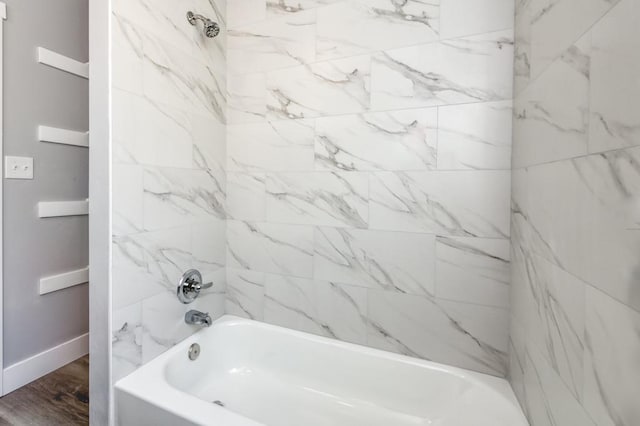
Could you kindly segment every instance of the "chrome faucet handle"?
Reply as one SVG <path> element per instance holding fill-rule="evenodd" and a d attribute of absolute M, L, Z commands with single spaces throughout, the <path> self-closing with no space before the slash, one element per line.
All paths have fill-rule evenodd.
<path fill-rule="evenodd" d="M 209 288 L 213 286 L 213 282 L 202 283 L 202 275 L 198 270 L 190 269 L 184 273 L 179 282 L 177 289 L 177 298 L 184 304 L 188 304 L 193 302 L 198 296 L 201 290 Z"/>

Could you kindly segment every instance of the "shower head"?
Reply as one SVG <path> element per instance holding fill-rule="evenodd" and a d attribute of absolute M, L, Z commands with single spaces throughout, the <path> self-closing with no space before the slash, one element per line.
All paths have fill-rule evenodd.
<path fill-rule="evenodd" d="M 202 21 L 204 26 L 203 27 L 203 31 L 206 37 L 210 38 L 214 38 L 219 34 L 220 30 L 219 25 L 215 22 L 199 14 L 195 14 L 190 10 L 187 14 L 187 18 L 190 24 L 195 26 L 198 20 Z"/>

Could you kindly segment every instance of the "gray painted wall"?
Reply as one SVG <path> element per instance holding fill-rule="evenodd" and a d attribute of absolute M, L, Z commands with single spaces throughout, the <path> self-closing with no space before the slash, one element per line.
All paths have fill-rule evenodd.
<path fill-rule="evenodd" d="M 88 197 L 88 149 L 45 143 L 37 141 L 37 126 L 41 124 L 77 130 L 88 130 L 88 81 L 37 63 L 36 48 L 42 46 L 81 61 L 88 61 L 88 0 L 6 0 L 9 17 L 5 23 L 4 126 L 4 155 L 34 156 L 35 180 L 4 180 L 4 361 L 5 367 L 87 332 L 88 328 L 88 285 L 83 285 L 41 296 L 38 292 L 39 278 L 84 267 L 88 265 L 88 221 L 86 217 L 39 219 L 37 215 L 37 202 L 43 200 L 67 200 L 82 199 Z"/>

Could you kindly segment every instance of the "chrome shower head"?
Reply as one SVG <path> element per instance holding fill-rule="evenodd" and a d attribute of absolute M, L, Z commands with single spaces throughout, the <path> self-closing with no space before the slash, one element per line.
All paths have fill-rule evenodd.
<path fill-rule="evenodd" d="M 215 22 L 199 14 L 195 14 L 190 10 L 187 14 L 187 18 L 190 24 L 195 26 L 198 20 L 202 21 L 204 26 L 203 31 L 206 37 L 210 38 L 214 38 L 219 34 L 220 30 L 219 25 Z"/>

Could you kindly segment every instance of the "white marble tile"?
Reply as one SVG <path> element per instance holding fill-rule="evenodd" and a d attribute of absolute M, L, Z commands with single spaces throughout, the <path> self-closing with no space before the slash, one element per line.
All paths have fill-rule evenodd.
<path fill-rule="evenodd" d="M 532 231 L 526 244 L 530 245 L 537 254 L 629 305 L 640 310 L 640 294 L 634 291 L 637 279 L 637 254 L 640 249 L 640 233 L 631 229 L 637 229 L 640 193 L 640 148 L 632 148 L 627 150 L 617 151 L 533 167 L 528 172 L 529 197 L 523 211 Z"/>
<path fill-rule="evenodd" d="M 435 236 L 428 234 L 417 234 L 321 227 L 315 230 L 314 259 L 314 279 L 351 284 L 365 287 L 425 296 L 435 294 L 434 276 L 435 268 Z"/>
<path fill-rule="evenodd" d="M 193 42 L 194 30 L 186 18 L 186 11 L 192 8 L 194 2 L 189 0 L 114 0 L 112 8 L 113 12 L 117 17 L 126 19 L 133 23 L 141 30 L 166 44 L 170 44 L 190 54 L 194 52 L 196 48 Z"/>
<path fill-rule="evenodd" d="M 352 171 L 399 170 L 426 170 L 435 168 L 436 162 L 438 112 L 435 108 L 374 113 L 317 118 L 316 123 L 315 157 L 316 169 Z"/>
<path fill-rule="evenodd" d="M 236 74 L 244 74 L 256 72 L 262 72 L 315 62 L 316 56 L 316 12 L 303 12 L 254 23 L 233 29 L 227 34 L 227 56 L 228 60 L 227 65 L 230 72 Z"/>
<path fill-rule="evenodd" d="M 268 274 L 265 283 L 265 307 L 264 318 L 266 322 L 316 334 L 356 343 L 366 343 L 366 325 L 364 315 L 366 311 L 366 289 L 321 281 Z"/>
<path fill-rule="evenodd" d="M 322 334 L 323 325 L 317 317 L 315 307 L 316 301 L 314 284 L 313 280 L 271 274 L 266 276 L 265 287 L 264 318 L 265 322 L 285 327 L 316 334 Z"/>
<path fill-rule="evenodd" d="M 191 167 L 193 161 L 191 123 L 187 114 L 179 110 L 157 102 L 119 90 L 114 90 L 113 105 L 113 139 L 119 144 L 119 150 L 127 153 L 120 156 L 125 156 L 127 160 L 118 162 L 136 163 L 161 166 Z"/>
<path fill-rule="evenodd" d="M 264 289 L 265 273 L 259 272 L 227 268 L 227 289 L 225 305 L 225 313 L 255 320 L 262 320 L 264 316 Z"/>
<path fill-rule="evenodd" d="M 513 162 L 514 167 L 521 167 L 587 154 L 589 133 L 589 91 L 590 37 L 586 36 L 566 50 L 559 59 L 552 64 L 517 96 L 514 102 L 514 135 Z"/>
<path fill-rule="evenodd" d="M 191 251 L 193 259 L 192 267 L 199 270 L 203 274 L 213 273 L 225 267 L 226 259 L 226 221 L 219 219 L 213 218 L 206 221 L 196 223 L 191 226 Z"/>
<path fill-rule="evenodd" d="M 505 308 L 509 308 L 509 290 L 510 274 L 509 263 L 510 255 L 509 251 L 510 245 L 508 240 L 456 237 L 438 237 L 436 241 L 436 294 L 438 298 L 450 300 Z"/>
<path fill-rule="evenodd" d="M 438 169 L 445 170 L 469 169 L 476 170 L 481 169 L 490 170 L 511 169 L 512 124 L 512 101 L 492 102 L 438 107 L 438 144 L 437 161 Z"/>
<path fill-rule="evenodd" d="M 226 10 L 227 14 L 226 16 L 228 27 L 231 29 L 240 26 L 263 20 L 266 18 L 266 0 L 231 0 L 227 2 Z"/>
<path fill-rule="evenodd" d="M 431 298 L 425 298 L 393 292 L 369 291 L 368 332 L 368 344 L 374 347 L 500 376 L 504 376 L 506 372 L 508 313 L 503 309 L 450 302 L 437 301 Z"/>
<path fill-rule="evenodd" d="M 637 402 L 637 392 L 640 379 L 640 365 L 637 360 L 640 353 L 640 313 L 629 308 L 592 288 L 587 288 L 586 319 L 586 334 L 584 401 L 584 406 L 598 425 L 607 426 L 621 425 L 628 426 L 640 424 L 640 408 Z"/>
<path fill-rule="evenodd" d="M 176 285 L 182 273 L 191 267 L 192 263 L 190 228 L 174 228 L 176 229 L 144 233 L 127 236 L 113 237 L 113 304 L 114 308 L 124 307 L 157 294 Z"/>
<path fill-rule="evenodd" d="M 526 416 L 525 405 L 525 395 L 524 378 L 526 358 L 526 348 L 525 344 L 526 338 L 523 325 L 518 322 L 515 318 L 511 317 L 509 323 L 510 327 L 509 340 L 509 363 L 508 380 Z"/>
<path fill-rule="evenodd" d="M 324 62 L 274 71 L 267 74 L 267 104 L 268 116 L 274 118 L 307 118 L 325 115 L 356 113 L 363 112 L 370 106 L 370 87 L 371 57 L 366 55 Z"/>
<path fill-rule="evenodd" d="M 505 238 L 509 236 L 509 208 L 510 176 L 509 171 L 438 171 L 434 172 L 380 172 L 371 174 L 370 193 L 370 227 L 376 229 L 433 233 L 446 236 L 494 237 Z"/>
<path fill-rule="evenodd" d="M 438 39 L 439 19 L 439 0 L 431 1 L 409 0 L 401 2 L 395 2 L 387 0 L 346 0 L 317 9 L 317 38 L 318 60 L 324 60 L 350 56 L 398 47 L 434 41 Z"/>
<path fill-rule="evenodd" d="M 577 425 L 592 426 L 596 425 L 586 413 L 584 409 L 574 397 L 564 383 L 535 347 L 528 346 L 527 351 L 527 358 L 525 364 L 525 374 L 524 379 L 525 393 L 524 408 L 531 424 L 536 426 Z"/>
<path fill-rule="evenodd" d="M 227 120 L 230 125 L 237 124 L 259 122 L 263 120 L 266 115 L 266 76 L 262 73 L 240 75 L 230 74 L 227 78 L 227 94 L 228 98 L 227 109 Z"/>
<path fill-rule="evenodd" d="M 508 29 L 512 29 L 514 25 L 514 4 L 517 3 L 512 0 L 440 0 L 440 35 L 442 39 L 447 39 L 491 32 Z"/>
<path fill-rule="evenodd" d="M 513 53 L 513 31 L 502 31 L 471 37 L 438 42 L 386 51 L 373 57 L 371 84 L 371 105 L 373 110 L 405 108 L 488 101 L 506 100 L 512 97 Z"/>
<path fill-rule="evenodd" d="M 269 171 L 279 172 L 284 171 L 306 171 L 313 170 L 314 158 L 314 120 L 281 120 L 252 124 L 247 124 L 228 127 L 228 137 L 233 142 L 228 145 L 227 154 L 227 170 L 232 171 L 264 172 Z"/>
<path fill-rule="evenodd" d="M 640 145 L 640 119 L 637 113 L 640 95 L 640 84 L 637 77 L 640 72 L 640 60 L 636 54 L 640 48 L 637 23 L 640 18 L 640 4 L 632 0 L 623 0 L 592 29 L 593 52 L 591 67 L 591 114 L 589 148 L 593 152 Z"/>
<path fill-rule="evenodd" d="M 193 141 L 193 168 L 201 169 L 206 171 L 217 178 L 223 181 L 223 177 L 226 159 L 226 129 L 224 124 L 213 118 L 194 114 L 190 114 L 191 130 Z"/>
<path fill-rule="evenodd" d="M 144 54 L 142 39 L 137 29 L 128 21 L 121 18 L 118 14 L 113 14 L 111 27 L 112 31 L 112 86 L 116 88 L 140 95 L 142 94 L 142 63 Z"/>
<path fill-rule="evenodd" d="M 148 37 L 143 38 L 144 59 L 142 73 L 144 94 L 149 99 L 181 109 L 210 115 L 222 122 L 226 121 L 225 81 L 224 76 L 216 75 L 212 67 L 202 62 L 202 58 L 194 58 L 177 48 Z"/>
<path fill-rule="evenodd" d="M 531 40 L 530 55 L 531 79 L 535 78 L 540 74 L 610 9 L 620 0 L 556 0 L 551 2 L 538 0 L 529 2 L 531 22 L 530 26 Z"/>
<path fill-rule="evenodd" d="M 267 12 L 267 16 L 271 17 L 292 14 L 298 13 L 343 1 L 344 0 L 266 0 Z"/>
<path fill-rule="evenodd" d="M 365 344 L 367 337 L 366 317 L 367 305 L 367 289 L 332 282 L 316 281 L 315 285 L 316 314 L 323 325 L 323 332 L 325 336 L 357 344 Z"/>
<path fill-rule="evenodd" d="M 226 178 L 227 192 L 226 203 L 228 218 L 230 219 L 250 221 L 265 221 L 266 215 L 266 199 L 265 174 L 227 173 Z"/>
<path fill-rule="evenodd" d="M 206 171 L 168 168 L 146 168 L 144 172 L 144 227 L 148 230 L 159 229 L 190 224 L 195 220 L 205 220 L 209 218 L 225 219 L 224 202 L 224 183 Z"/>
<path fill-rule="evenodd" d="M 113 332 L 112 341 L 112 370 L 111 381 L 114 383 L 123 377 L 134 371 L 142 364 L 142 306 L 140 302 L 126 307 L 114 310 L 112 317 L 112 328 Z"/>
<path fill-rule="evenodd" d="M 267 220 L 273 222 L 326 226 L 342 226 L 362 228 L 366 227 L 368 223 L 369 206 L 368 199 L 369 185 L 367 175 L 363 173 L 345 173 L 313 172 L 309 173 L 290 173 L 268 174 L 266 184 L 267 195 L 266 206 L 266 212 Z"/>
<path fill-rule="evenodd" d="M 123 235 L 135 233 L 142 231 L 143 227 L 143 168 L 139 166 L 135 165 L 114 164 L 112 170 L 112 186 L 118 190 L 113 192 L 112 199 L 112 212 L 113 218 L 112 231 L 113 235 Z"/>
<path fill-rule="evenodd" d="M 310 227 L 269 223 L 256 223 L 236 221 L 227 221 L 227 264 L 233 268 L 275 273 L 311 278 L 313 270 L 313 229 Z"/>
<path fill-rule="evenodd" d="M 200 310 L 209 313 L 212 318 L 216 319 L 224 313 L 224 293 L 217 293 L 201 294 L 196 301 L 189 305 L 185 305 L 179 302 L 174 291 L 168 291 L 147 299 L 142 302 L 143 333 L 142 338 L 142 351 L 143 363 L 148 362 L 199 330 L 198 326 L 186 324 L 184 317 L 185 313 L 191 309 Z"/>
<path fill-rule="evenodd" d="M 530 280 L 527 284 L 527 297 L 531 299 L 532 308 L 527 309 L 525 330 L 528 344 L 534 347 L 542 354 L 564 383 L 576 400 L 582 400 L 583 378 L 584 330 L 585 283 L 545 260 L 534 255 L 526 261 Z"/>

